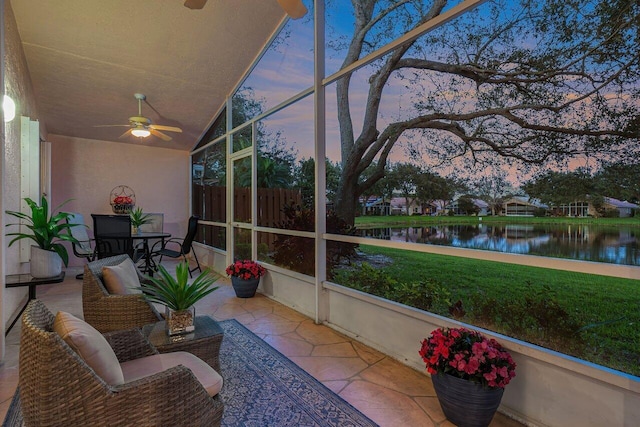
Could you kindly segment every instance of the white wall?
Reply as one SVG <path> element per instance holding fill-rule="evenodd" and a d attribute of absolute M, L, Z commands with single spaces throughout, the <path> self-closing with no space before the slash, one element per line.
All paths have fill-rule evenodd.
<path fill-rule="evenodd" d="M 4 81 L 5 91 L 16 102 L 16 118 L 11 122 L 4 125 L 4 149 L 2 153 L 4 166 L 0 194 L 2 198 L 3 217 L 2 232 L 9 218 L 4 214 L 4 210 L 20 210 L 20 116 L 27 116 L 34 120 L 39 119 L 33 88 L 13 13 L 9 1 L 4 1 L 4 29 L 5 43 L 4 62 L 5 70 Z M 10 248 L 0 247 L 1 255 L 4 261 L 4 269 L 0 283 L 0 308 L 1 312 L 0 319 L 4 330 L 8 320 L 27 298 L 27 288 L 4 289 L 4 275 L 23 272 L 28 270 L 28 265 L 19 263 L 18 252 L 18 245 L 14 245 Z M 4 358 L 4 332 L 0 340 L 2 351 L 2 358 Z M 45 136 L 46 130 L 41 122 L 40 127 L 40 134 Z M 5 245 L 9 243 L 9 239 L 5 239 Z"/>

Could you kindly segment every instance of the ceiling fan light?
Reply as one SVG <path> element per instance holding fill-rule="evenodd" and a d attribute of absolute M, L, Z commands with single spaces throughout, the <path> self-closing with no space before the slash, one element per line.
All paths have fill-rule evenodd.
<path fill-rule="evenodd" d="M 146 129 L 142 128 L 136 128 L 131 131 L 132 135 L 133 135 L 140 138 L 144 138 L 149 136 L 150 135 L 150 131 Z"/>
<path fill-rule="evenodd" d="M 289 16 L 293 19 L 298 19 L 303 17 L 307 13 L 307 9 L 303 4 L 302 0 L 277 0 L 280 5 Z"/>

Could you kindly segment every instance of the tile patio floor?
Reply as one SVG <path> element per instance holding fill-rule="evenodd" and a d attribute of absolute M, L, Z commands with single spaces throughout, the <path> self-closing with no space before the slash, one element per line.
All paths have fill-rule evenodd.
<path fill-rule="evenodd" d="M 236 297 L 228 279 L 218 281 L 220 288 L 195 305 L 197 314 L 208 314 L 219 320 L 234 318 L 244 325 L 370 418 L 381 426 L 429 426 L 446 427 L 454 425 L 446 420 L 440 408 L 430 381 L 425 374 L 409 368 L 377 351 L 347 337 L 325 326 L 314 324 L 313 320 L 260 294 L 250 299 L 240 299 Z M 74 279 L 78 269 L 68 269 L 64 283 L 37 287 L 37 295 L 54 313 L 63 310 L 82 317 L 81 292 L 81 281 Z M 4 418 L 18 382 L 18 361 L 20 322 L 18 322 L 6 338 L 6 357 L 0 369 L 0 420 Z M 490 427 L 516 427 L 522 425 L 497 413 Z"/>

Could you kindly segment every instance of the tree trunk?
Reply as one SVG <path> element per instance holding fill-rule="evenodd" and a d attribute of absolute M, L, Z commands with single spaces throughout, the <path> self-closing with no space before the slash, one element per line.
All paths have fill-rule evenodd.
<path fill-rule="evenodd" d="M 339 187 L 336 193 L 335 206 L 335 211 L 336 215 L 344 220 L 350 225 L 354 225 L 355 221 L 357 203 L 359 195 L 357 187 L 358 181 L 358 177 L 353 170 L 343 170 L 341 176 Z"/>

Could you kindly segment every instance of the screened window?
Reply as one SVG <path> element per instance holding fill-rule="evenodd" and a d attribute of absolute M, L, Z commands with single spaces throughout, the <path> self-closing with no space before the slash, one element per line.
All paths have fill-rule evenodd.
<path fill-rule="evenodd" d="M 226 141 L 223 139 L 192 156 L 192 208 L 193 214 L 200 216 L 200 220 L 220 222 L 225 223 L 226 217 Z"/>

